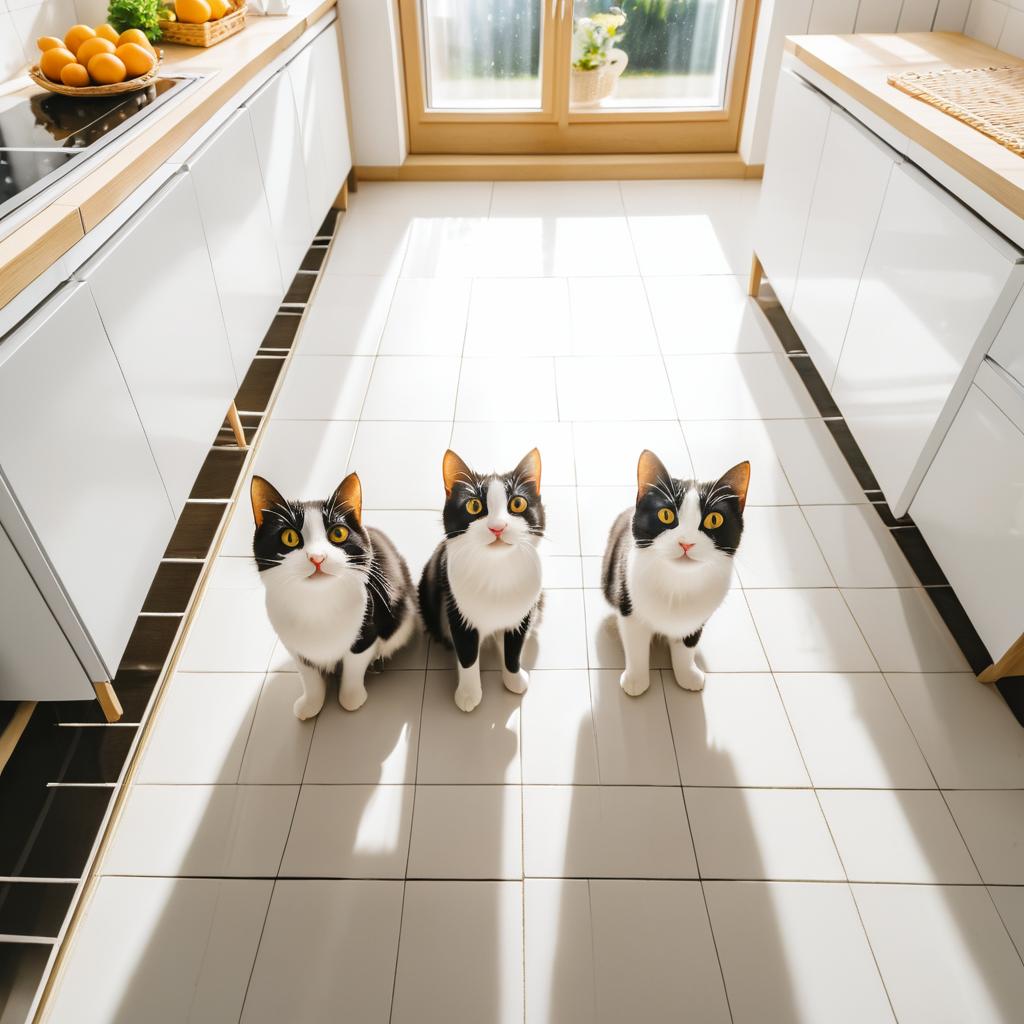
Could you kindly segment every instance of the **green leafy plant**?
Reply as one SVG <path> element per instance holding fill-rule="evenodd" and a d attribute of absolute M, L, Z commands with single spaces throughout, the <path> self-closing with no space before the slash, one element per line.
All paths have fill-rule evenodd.
<path fill-rule="evenodd" d="M 573 68 L 583 71 L 596 70 L 608 62 L 610 53 L 614 43 L 621 40 L 623 33 L 620 31 L 626 20 L 626 16 L 620 7 L 612 7 L 609 11 L 577 19 L 574 26 L 573 45 Z"/>
<path fill-rule="evenodd" d="M 107 19 L 110 25 L 120 33 L 130 28 L 136 28 L 142 30 L 151 42 L 156 42 L 162 37 L 159 25 L 159 16 L 161 5 L 159 0 L 110 0 L 107 13 Z"/>

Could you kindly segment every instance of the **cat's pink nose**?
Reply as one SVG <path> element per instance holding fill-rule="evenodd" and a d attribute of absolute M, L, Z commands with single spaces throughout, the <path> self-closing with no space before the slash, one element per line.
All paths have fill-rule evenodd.
<path fill-rule="evenodd" d="M 505 531 L 506 527 L 502 526 L 498 527 L 490 526 L 489 529 L 496 537 L 500 537 L 503 532 Z"/>
<path fill-rule="evenodd" d="M 688 554 L 689 551 L 695 546 L 695 542 L 693 543 L 680 542 L 680 546 L 682 547 L 684 554 Z"/>
<path fill-rule="evenodd" d="M 324 555 L 317 557 L 313 555 L 308 555 L 309 559 L 318 569 L 325 560 L 326 556 Z"/>

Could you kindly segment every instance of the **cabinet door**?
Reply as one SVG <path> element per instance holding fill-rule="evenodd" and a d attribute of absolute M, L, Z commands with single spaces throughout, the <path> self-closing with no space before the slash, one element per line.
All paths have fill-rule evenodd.
<path fill-rule="evenodd" d="M 1018 295 L 1010 312 L 1000 329 L 990 352 L 991 358 L 1014 378 L 1024 386 L 1024 289 Z"/>
<path fill-rule="evenodd" d="M 0 467 L 48 559 L 112 677 L 174 526 L 174 518 L 140 419 L 87 287 L 72 283 L 63 288 L 0 346 Z"/>
<path fill-rule="evenodd" d="M 284 295 L 273 232 L 248 111 L 238 110 L 189 163 L 189 170 L 194 182 L 237 379 L 241 381 Z"/>
<path fill-rule="evenodd" d="M 251 118 L 265 191 L 269 206 L 282 282 L 286 289 L 298 269 L 316 230 L 310 211 L 307 181 L 296 105 L 289 75 L 281 71 L 256 95 L 245 104 Z"/>
<path fill-rule="evenodd" d="M 1002 394 L 989 386 L 998 403 L 976 385 L 971 387 L 919 489 L 910 511 L 993 658 L 998 660 L 1024 631 L 1024 416 L 1024 390 L 1001 384 Z M 981 384 L 996 373 L 984 364 L 977 378 Z"/>
<path fill-rule="evenodd" d="M 788 312 L 792 304 L 805 230 L 832 105 L 820 94 L 789 71 L 782 71 L 779 79 L 755 230 L 755 249 L 782 307 Z"/>
<path fill-rule="evenodd" d="M 92 293 L 148 437 L 176 516 L 180 513 L 237 388 L 218 295 L 194 188 L 186 173 L 172 179 L 80 272 Z"/>
<path fill-rule="evenodd" d="M 825 383 L 832 387 L 855 298 L 896 156 L 887 146 L 837 108 L 830 117 L 806 229 L 790 317 Z"/>
<path fill-rule="evenodd" d="M 1018 254 L 968 211 L 917 171 L 905 165 L 894 168 L 859 288 L 832 391 L 896 515 L 905 512 L 926 463 L 926 447 L 934 448 L 954 387 L 965 388 L 993 337 L 1000 308 L 1004 317 L 1009 301 L 1007 290 Z"/>

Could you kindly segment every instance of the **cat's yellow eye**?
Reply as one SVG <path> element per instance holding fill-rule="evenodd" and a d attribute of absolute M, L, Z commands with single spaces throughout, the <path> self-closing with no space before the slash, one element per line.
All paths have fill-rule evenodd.
<path fill-rule="evenodd" d="M 528 504 L 525 498 L 517 495 L 512 498 L 509 503 L 508 506 L 509 511 L 515 514 L 522 514 L 526 509 Z"/>
<path fill-rule="evenodd" d="M 666 525 L 670 525 L 674 523 L 676 518 L 676 514 L 674 510 L 668 507 L 659 508 L 657 515 L 660 522 Z"/>
<path fill-rule="evenodd" d="M 349 531 L 345 526 L 339 525 L 335 525 L 330 531 L 327 538 L 334 544 L 341 544 L 349 537 Z"/>
<path fill-rule="evenodd" d="M 705 518 L 703 524 L 705 529 L 712 530 L 718 529 L 724 523 L 724 518 L 719 512 L 709 512 Z"/>
<path fill-rule="evenodd" d="M 482 502 L 477 498 L 472 498 L 465 504 L 466 511 L 471 515 L 475 516 L 481 514 L 483 507 Z"/>
<path fill-rule="evenodd" d="M 294 548 L 298 546 L 300 542 L 299 534 L 294 529 L 288 528 L 283 531 L 280 536 L 281 541 L 287 548 Z"/>

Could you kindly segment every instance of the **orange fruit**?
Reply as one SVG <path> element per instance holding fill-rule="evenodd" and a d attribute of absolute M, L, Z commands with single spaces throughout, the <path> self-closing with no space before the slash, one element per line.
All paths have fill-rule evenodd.
<path fill-rule="evenodd" d="M 127 76 L 127 71 L 123 62 L 115 54 L 105 53 L 96 54 L 88 63 L 88 72 L 93 81 L 100 85 L 115 84 L 124 81 Z"/>
<path fill-rule="evenodd" d="M 211 9 L 211 20 L 217 20 L 223 17 L 233 9 L 230 0 L 207 0 Z"/>
<path fill-rule="evenodd" d="M 207 0 L 175 0 L 175 10 L 178 21 L 186 23 L 201 24 L 211 20 L 211 7 Z"/>
<path fill-rule="evenodd" d="M 45 51 L 54 48 L 65 48 L 64 41 L 57 37 L 49 36 L 42 36 L 37 41 L 37 45 L 40 51 Z"/>
<path fill-rule="evenodd" d="M 110 25 L 106 23 L 96 27 L 95 31 L 98 37 L 106 39 L 115 45 L 119 45 L 119 33 Z"/>
<path fill-rule="evenodd" d="M 65 36 L 64 41 L 67 49 L 73 53 L 77 53 L 79 47 L 88 39 L 96 36 L 95 30 L 88 26 L 83 24 L 79 24 L 72 27 Z"/>
<path fill-rule="evenodd" d="M 61 72 L 64 66 L 75 62 L 74 54 L 67 49 L 55 47 L 44 51 L 40 57 L 39 66 L 42 73 L 49 81 L 57 82 L 61 81 Z"/>
<path fill-rule="evenodd" d="M 91 80 L 88 71 L 81 63 L 73 62 L 64 65 L 60 73 L 60 80 L 65 86 L 80 87 L 90 86 Z"/>
<path fill-rule="evenodd" d="M 94 37 L 83 42 L 76 53 L 76 58 L 79 63 L 83 65 L 88 66 L 90 60 L 99 53 L 114 53 L 116 48 L 113 43 L 104 38 L 98 37 Z"/>
<path fill-rule="evenodd" d="M 125 30 L 118 38 L 117 45 L 119 46 L 131 43 L 135 43 L 153 51 L 152 45 L 145 34 L 139 29 L 133 28 Z"/>
<path fill-rule="evenodd" d="M 124 64 L 129 78 L 139 77 L 147 73 L 153 68 L 155 61 L 152 51 L 136 43 L 127 43 L 117 48 L 116 55 Z"/>

